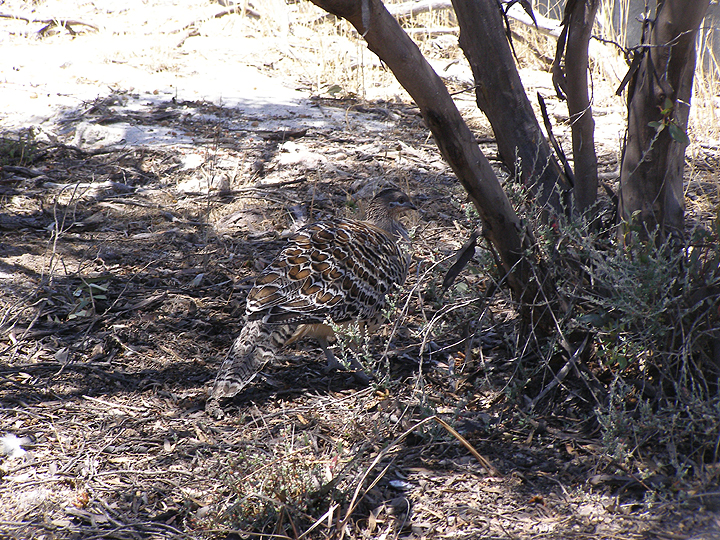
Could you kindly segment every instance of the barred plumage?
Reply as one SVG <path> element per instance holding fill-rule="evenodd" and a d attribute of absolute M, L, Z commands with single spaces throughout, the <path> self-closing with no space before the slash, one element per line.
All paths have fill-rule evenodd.
<path fill-rule="evenodd" d="M 337 324 L 359 321 L 372 328 L 379 323 L 386 295 L 394 286 L 403 284 L 407 273 L 409 260 L 398 244 L 399 237 L 408 237 L 398 218 L 405 212 L 416 208 L 401 190 L 390 188 L 380 192 L 369 202 L 366 221 L 335 218 L 315 223 L 303 228 L 291 237 L 287 245 L 257 279 L 247 298 L 246 323 L 220 368 L 207 408 L 216 416 L 222 414 L 217 402 L 222 398 L 231 397 L 240 392 L 275 355 L 282 346 L 304 337 L 313 337 L 319 340 L 328 357 L 330 367 L 338 366 L 327 347 L 327 338 L 333 335 L 332 329 L 324 323 L 329 319 Z"/>

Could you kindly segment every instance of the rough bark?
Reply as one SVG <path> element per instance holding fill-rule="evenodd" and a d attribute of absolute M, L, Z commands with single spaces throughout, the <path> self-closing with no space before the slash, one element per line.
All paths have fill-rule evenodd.
<path fill-rule="evenodd" d="M 556 88 L 559 86 L 567 100 L 571 126 L 575 184 L 573 190 L 576 210 L 582 213 L 595 203 L 597 196 L 598 181 L 597 170 L 597 160 L 594 141 L 594 123 L 588 88 L 588 60 L 589 44 L 595 18 L 599 5 L 599 0 L 571 0 L 566 4 L 564 22 L 566 29 L 566 41 L 562 36 L 558 43 L 558 50 L 553 68 L 553 76 Z M 565 55 L 565 69 L 560 68 L 560 60 Z"/>
<path fill-rule="evenodd" d="M 519 76 L 509 44 L 506 38 L 502 15 L 496 0 L 452 0 L 460 27 L 459 43 L 471 66 L 476 86 L 476 100 L 479 107 L 487 116 L 493 128 L 502 162 L 512 171 L 516 171 L 516 157 L 520 160 L 520 180 L 539 194 L 538 203 L 557 214 L 563 212 L 560 201 L 559 184 L 565 181 L 560 169 L 540 128 Z"/>
<path fill-rule="evenodd" d="M 498 252 L 504 269 L 508 274 L 509 284 L 518 297 L 528 292 L 529 270 L 523 258 L 523 250 L 529 247 L 520 222 L 490 165 L 456 107 L 443 82 L 425 59 L 416 45 L 388 12 L 380 0 L 312 0 L 316 5 L 337 16 L 348 20 L 365 39 L 369 47 L 392 71 L 400 83 L 409 93 L 419 108 L 441 152 L 468 193 L 482 220 L 485 234 Z"/>
<path fill-rule="evenodd" d="M 668 235 L 682 236 L 684 223 L 683 172 L 686 143 L 682 134 L 686 132 L 695 63 L 695 41 L 697 32 L 710 0 L 666 0 L 659 5 L 656 19 L 650 33 L 649 45 L 628 89 L 628 128 L 621 169 L 619 218 L 626 223 L 638 218 L 642 226 L 640 236 L 646 238 L 647 232 L 659 227 L 660 234 L 658 240 L 663 241 Z"/>

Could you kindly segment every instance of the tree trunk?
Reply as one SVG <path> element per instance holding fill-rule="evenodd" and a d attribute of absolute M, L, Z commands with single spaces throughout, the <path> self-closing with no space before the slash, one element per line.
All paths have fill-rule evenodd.
<path fill-rule="evenodd" d="M 647 239 L 649 232 L 659 227 L 659 241 L 663 241 L 669 235 L 682 237 L 684 224 L 683 175 L 685 149 L 688 143 L 686 133 L 695 64 L 695 43 L 697 32 L 710 0 L 666 0 L 658 6 L 657 16 L 650 34 L 650 43 L 628 89 L 628 129 L 621 169 L 619 219 L 627 223 L 639 218 L 641 239 Z"/>
<path fill-rule="evenodd" d="M 598 185 L 597 162 L 594 139 L 594 123 L 588 89 L 588 50 L 594 22 L 599 5 L 599 0 L 580 0 L 575 2 L 570 1 L 566 4 L 565 23 L 567 27 L 567 44 L 565 48 L 565 75 L 563 79 L 571 125 L 575 181 L 574 190 L 575 208 L 582 213 L 596 202 Z"/>
<path fill-rule="evenodd" d="M 337 16 L 347 19 L 367 41 L 368 46 L 390 69 L 418 106 L 441 152 L 468 193 L 482 220 L 485 234 L 498 252 L 504 269 L 508 273 L 509 283 L 518 298 L 527 294 L 530 272 L 523 256 L 523 250 L 530 247 L 519 220 L 490 165 L 456 107 L 444 84 L 425 59 L 416 45 L 388 12 L 380 0 L 312 0 L 316 5 Z"/>
<path fill-rule="evenodd" d="M 559 184 L 564 178 L 537 121 L 520 79 L 510 47 L 505 34 L 503 20 L 497 0 L 452 0 L 460 27 L 460 45 L 471 66 L 476 86 L 476 100 L 479 107 L 487 116 L 491 124 L 497 141 L 499 154 L 504 164 L 512 171 L 516 171 L 516 158 L 520 159 L 520 180 L 540 195 L 538 202 L 558 215 L 562 212 Z"/>

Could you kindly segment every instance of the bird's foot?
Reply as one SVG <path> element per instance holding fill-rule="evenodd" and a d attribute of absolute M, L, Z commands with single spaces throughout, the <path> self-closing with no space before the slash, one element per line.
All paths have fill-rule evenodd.
<path fill-rule="evenodd" d="M 337 360 L 337 359 L 330 349 L 327 341 L 323 338 L 318 338 L 320 343 L 326 356 L 327 362 L 327 366 L 324 371 L 328 373 L 339 370 L 347 370 L 348 366 Z M 354 369 L 353 376 L 357 381 L 364 384 L 368 384 L 371 379 L 364 371 L 363 367 L 357 359 L 352 358 L 350 365 Z"/>
<path fill-rule="evenodd" d="M 327 373 L 334 371 L 346 369 L 346 367 L 337 360 L 334 356 L 328 357 L 328 361 L 323 371 Z"/>
<path fill-rule="evenodd" d="M 366 385 L 370 383 L 372 379 L 361 369 L 359 369 L 353 372 L 353 376 L 358 382 L 363 384 Z"/>
<path fill-rule="evenodd" d="M 354 363 L 350 366 L 348 366 L 336 361 L 335 363 L 329 363 L 322 371 L 327 374 L 337 371 L 349 371 L 357 382 L 364 384 L 369 384 L 372 378 L 368 376 L 360 365 L 355 365 Z"/>

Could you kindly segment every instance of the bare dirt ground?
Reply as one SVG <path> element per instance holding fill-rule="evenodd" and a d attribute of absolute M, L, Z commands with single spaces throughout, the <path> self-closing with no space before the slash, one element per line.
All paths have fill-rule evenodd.
<path fill-rule="evenodd" d="M 509 345 L 516 339 L 513 306 L 500 292 L 484 307 L 471 293 L 486 288 L 492 279 L 479 257 L 464 273 L 459 284 L 442 298 L 438 290 L 450 258 L 478 225 L 410 100 L 388 81 L 383 100 L 367 88 L 366 99 L 314 85 L 314 74 L 290 69 L 303 47 L 329 38 L 299 33 L 267 33 L 268 2 L 238 15 L 215 3 L 168 0 L 127 7 L 125 3 L 5 2 L 0 10 L 28 19 L 4 19 L 0 87 L 3 155 L 15 158 L 3 164 L 0 180 L 0 427 L 5 453 L 0 464 L 0 538 L 234 538 L 273 534 L 278 538 L 486 538 L 720 539 L 718 499 L 689 492 L 681 505 L 668 495 L 687 488 L 657 474 L 642 480 L 623 474 L 602 449 L 591 405 L 580 392 L 556 391 L 543 407 L 528 413 L 512 382 L 525 369 Z M 405 293 L 398 298 L 396 325 L 373 339 L 368 349 L 378 365 L 378 383 L 364 388 L 348 372 L 324 373 L 321 351 L 309 342 L 290 349 L 228 407 L 228 418 L 219 422 L 204 414 L 205 394 L 228 347 L 241 327 L 245 296 L 256 272 L 267 264 L 290 232 L 310 220 L 340 213 L 355 214 L 362 199 L 387 182 L 402 186 L 421 209 L 412 222 L 414 263 Z M 615 170 L 621 108 L 609 104 L 599 120 L 604 171 Z M 444 419 L 498 470 L 495 475 L 432 417 Z M 491 158 L 495 149 L 481 118 L 467 114 Z M 527 72 L 534 85 L 550 94 L 548 79 L 539 72 Z M 455 310 L 440 320 L 432 318 L 450 304 Z M 458 103 L 469 111 L 473 101 L 465 94 Z M 324 54 L 356 54 L 338 46 Z M 58 19 L 76 21 L 58 28 Z"/>

